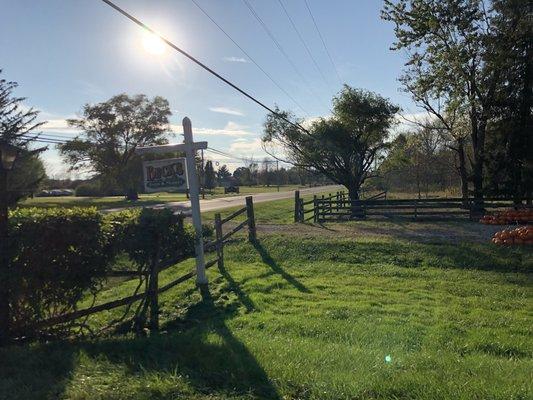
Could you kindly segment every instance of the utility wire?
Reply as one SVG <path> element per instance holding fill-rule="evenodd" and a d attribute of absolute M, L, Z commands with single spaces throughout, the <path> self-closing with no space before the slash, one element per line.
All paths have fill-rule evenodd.
<path fill-rule="evenodd" d="M 309 117 L 309 113 L 296 101 L 292 95 L 279 84 L 274 79 L 269 73 L 256 62 L 254 58 L 233 39 L 210 15 L 205 9 L 200 6 L 196 0 L 191 0 L 194 4 L 205 16 L 209 18 L 214 25 L 230 40 L 232 41 L 235 46 L 239 48 L 244 55 L 249 58 L 252 63 L 256 65 L 271 82 L 277 87 L 295 104 Z"/>
<path fill-rule="evenodd" d="M 319 73 L 327 86 L 329 86 L 329 85 L 326 78 L 314 57 L 311 52 L 310 49 L 300 33 L 282 1 L 283 0 L 278 0 L 278 1 L 289 21 L 300 40 Z"/>
<path fill-rule="evenodd" d="M 159 34 L 147 25 L 122 9 L 109 0 L 100 0 L 102 1 L 139 26 L 158 37 L 169 46 L 189 59 L 199 66 L 225 83 L 266 110 L 295 127 L 307 133 L 310 133 L 299 124 L 291 121 L 287 118 L 272 109 L 259 100 L 216 72 L 205 64 L 200 61 L 164 37 Z"/>
<path fill-rule="evenodd" d="M 296 73 L 302 80 L 312 96 L 318 100 L 318 97 L 305 77 L 285 51 L 266 24 L 261 18 L 249 2 L 248 0 L 243 0 L 243 2 L 249 10 L 254 17 L 259 23 L 280 52 L 291 66 Z M 322 103 L 323 107 L 325 105 Z"/>
<path fill-rule="evenodd" d="M 310 15 L 316 30 L 321 40 L 325 50 L 333 66 L 340 83 L 341 83 L 342 86 L 342 80 L 339 73 L 335 63 L 329 51 L 325 41 L 319 29 L 315 19 L 312 12 L 310 8 L 307 0 L 304 0 L 305 4 Z"/>

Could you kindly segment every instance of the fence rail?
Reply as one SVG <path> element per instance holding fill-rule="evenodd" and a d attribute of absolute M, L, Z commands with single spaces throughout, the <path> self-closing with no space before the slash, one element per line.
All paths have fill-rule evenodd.
<path fill-rule="evenodd" d="M 403 199 L 386 199 L 387 193 L 382 192 L 365 199 L 357 200 L 350 200 L 345 192 L 341 191 L 327 196 L 313 196 L 313 199 L 304 201 L 297 190 L 295 196 L 295 205 L 294 222 L 306 222 L 312 220 L 316 222 L 321 222 L 355 218 L 367 216 L 411 216 L 415 218 L 426 216 L 444 217 L 465 215 L 471 219 L 479 217 L 479 205 L 475 203 L 473 199 L 453 198 Z M 514 207 L 513 200 L 494 197 L 484 198 L 483 209 L 490 209 Z M 522 203 L 528 199 L 521 199 Z"/>
<path fill-rule="evenodd" d="M 70 322 L 99 312 L 106 311 L 131 304 L 137 301 L 144 299 L 148 302 L 150 310 L 150 329 L 157 330 L 159 326 L 158 313 L 158 295 L 196 276 L 196 271 L 192 270 L 162 286 L 158 286 L 158 275 L 167 268 L 191 258 L 188 256 L 181 256 L 173 259 L 161 261 L 156 257 L 147 270 L 129 271 L 110 271 L 106 276 L 111 277 L 148 277 L 147 288 L 145 292 L 135 294 L 122 298 L 56 316 L 27 325 L 13 326 L 11 330 L 11 334 L 19 337 L 27 332 Z M 238 231 L 248 225 L 248 236 L 250 240 L 256 240 L 256 230 L 252 196 L 247 196 L 246 201 L 246 206 L 222 219 L 220 213 L 215 214 L 215 224 L 216 240 L 204 244 L 204 250 L 209 251 L 215 249 L 217 257 L 205 264 L 206 270 L 216 264 L 224 266 L 223 253 L 223 247 L 225 242 Z M 244 213 L 248 213 L 246 220 L 240 223 L 230 231 L 223 235 L 222 231 L 223 225 Z"/>

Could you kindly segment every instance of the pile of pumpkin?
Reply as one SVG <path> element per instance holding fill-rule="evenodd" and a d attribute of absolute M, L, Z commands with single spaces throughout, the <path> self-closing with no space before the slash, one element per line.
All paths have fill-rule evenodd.
<path fill-rule="evenodd" d="M 496 233 L 495 234 L 492 240 L 492 243 L 500 245 L 509 245 L 522 244 L 533 245 L 533 226 L 523 226 L 518 228 L 510 230 L 503 230 Z"/>
<path fill-rule="evenodd" d="M 499 225 L 516 224 L 514 223 L 522 224 L 526 223 L 533 222 L 533 209 L 508 209 L 510 210 L 501 211 L 494 214 L 488 214 L 483 216 L 479 221 L 484 224 Z"/>

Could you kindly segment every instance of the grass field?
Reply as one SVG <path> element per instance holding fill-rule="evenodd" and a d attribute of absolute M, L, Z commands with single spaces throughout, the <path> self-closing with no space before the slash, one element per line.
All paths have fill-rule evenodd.
<path fill-rule="evenodd" d="M 86 207 L 93 206 L 100 209 L 109 208 L 155 205 L 168 202 L 185 201 L 187 196 L 183 193 L 174 193 L 163 192 L 152 194 L 140 194 L 140 199 L 135 202 L 125 200 L 123 196 L 91 197 L 76 197 L 72 196 L 58 197 L 36 197 L 32 199 L 28 199 L 20 203 L 21 206 L 32 207 L 72 207 L 77 206 Z M 274 192 L 278 190 L 277 186 L 240 186 L 240 194 L 230 194 L 224 195 L 224 188 L 218 187 L 210 194 L 206 194 L 206 199 L 227 196 L 251 194 L 257 193 Z M 297 189 L 298 185 L 284 185 L 279 188 L 280 191 L 289 191 Z"/>
<path fill-rule="evenodd" d="M 321 226 L 295 225 L 259 227 L 259 242 L 253 245 L 239 239 L 225 249 L 225 270 L 210 269 L 210 293 L 199 293 L 190 281 L 161 295 L 162 333 L 143 338 L 119 333 L 95 340 L 86 339 L 11 347 L 0 350 L 0 399 L 382 399 L 529 399 L 532 395 L 533 353 L 532 250 L 500 248 L 486 243 L 489 228 L 467 222 L 436 222 L 370 221 Z M 135 282 L 131 281 L 106 290 L 100 301 L 132 293 Z M 161 283 L 165 283 L 193 266 L 192 260 L 162 272 Z M 119 315 L 121 309 L 93 317 L 89 322 L 94 328 Z"/>

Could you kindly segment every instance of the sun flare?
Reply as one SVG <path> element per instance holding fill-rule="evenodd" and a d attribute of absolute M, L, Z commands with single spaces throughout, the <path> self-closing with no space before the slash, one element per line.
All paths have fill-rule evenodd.
<path fill-rule="evenodd" d="M 142 39 L 142 45 L 146 52 L 153 55 L 161 55 L 165 53 L 166 49 L 166 45 L 164 41 L 154 34 L 147 32 L 145 32 Z"/>

